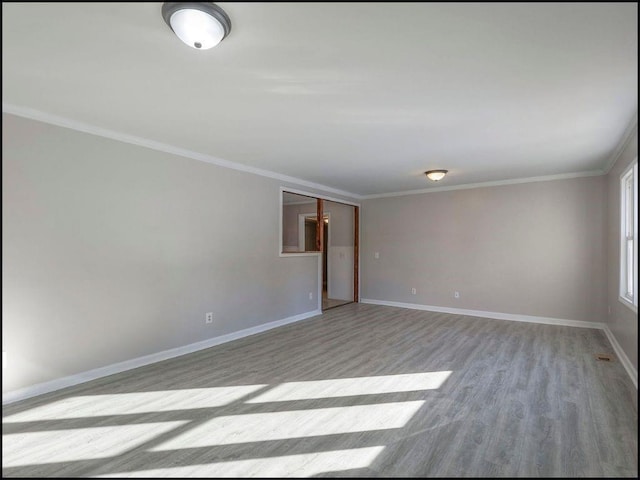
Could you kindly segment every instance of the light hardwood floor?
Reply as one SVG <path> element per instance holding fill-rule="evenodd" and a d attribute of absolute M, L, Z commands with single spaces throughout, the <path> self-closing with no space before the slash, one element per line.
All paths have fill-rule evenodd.
<path fill-rule="evenodd" d="M 326 312 L 318 317 L 194 353 L 3 407 L 3 476 L 25 476 L 266 477 L 270 476 L 571 477 L 638 477 L 637 392 L 619 361 L 598 362 L 593 355 L 613 351 L 603 332 L 598 330 L 486 319 L 352 303 Z"/>

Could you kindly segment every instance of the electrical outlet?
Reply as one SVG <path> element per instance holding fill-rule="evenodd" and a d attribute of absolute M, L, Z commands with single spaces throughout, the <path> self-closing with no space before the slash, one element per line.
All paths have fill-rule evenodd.
<path fill-rule="evenodd" d="M 213 322 L 213 312 L 208 312 L 209 313 L 206 313 L 205 321 L 208 325 L 209 324 Z"/>
<path fill-rule="evenodd" d="M 412 288 L 411 291 L 412 294 L 415 295 L 416 295 L 417 291 L 416 288 Z"/>
<path fill-rule="evenodd" d="M 454 294 L 454 298 L 458 298 L 460 297 L 460 293 L 457 291 L 455 291 Z"/>
<path fill-rule="evenodd" d="M 379 259 L 380 255 L 380 253 L 379 252 L 375 252 L 374 254 L 374 258 L 377 259 Z"/>
<path fill-rule="evenodd" d="M 312 300 L 313 298 L 313 293 L 311 292 L 309 292 L 309 300 Z"/>

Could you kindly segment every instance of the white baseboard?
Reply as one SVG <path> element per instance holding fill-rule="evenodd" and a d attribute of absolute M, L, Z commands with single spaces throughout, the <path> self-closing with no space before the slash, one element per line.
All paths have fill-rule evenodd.
<path fill-rule="evenodd" d="M 367 299 L 360 299 L 361 303 L 398 307 L 412 309 L 471 316 L 504 320 L 567 326 L 586 328 L 605 329 L 605 323 L 583 321 L 545 317 L 493 312 L 444 307 L 419 304 L 415 304 Z"/>
<path fill-rule="evenodd" d="M 99 368 L 73 375 L 38 384 L 3 394 L 2 403 L 4 405 L 39 395 L 125 371 L 198 351 L 282 326 L 310 318 L 322 314 L 320 309 L 312 311 L 227 334 L 191 344 L 140 357 Z"/>
<path fill-rule="evenodd" d="M 637 369 L 634 367 L 624 351 L 611 331 L 608 325 L 605 325 L 604 331 L 606 335 L 613 347 L 616 355 L 619 359 L 621 363 L 630 377 L 636 389 L 638 388 L 637 377 Z"/>

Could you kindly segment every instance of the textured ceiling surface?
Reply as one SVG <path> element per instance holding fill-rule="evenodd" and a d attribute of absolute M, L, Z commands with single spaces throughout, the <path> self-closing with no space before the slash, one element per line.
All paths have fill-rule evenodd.
<path fill-rule="evenodd" d="M 160 15 L 161 3 L 123 3 L 3 3 L 3 110 L 31 109 L 101 128 L 186 149 L 222 160 L 282 174 L 362 196 L 429 188 L 423 171 L 440 167 L 451 171 L 438 187 L 604 170 L 637 117 L 637 3 L 249 3 L 219 2 L 232 20 L 232 33 L 213 50 L 199 51 L 185 46 L 170 30 Z"/>

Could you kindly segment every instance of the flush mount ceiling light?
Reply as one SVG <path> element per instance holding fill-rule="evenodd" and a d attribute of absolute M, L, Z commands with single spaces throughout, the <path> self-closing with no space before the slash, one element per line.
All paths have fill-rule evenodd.
<path fill-rule="evenodd" d="M 441 169 L 437 170 L 432 170 L 425 172 L 425 175 L 431 180 L 435 182 L 439 181 L 440 180 L 445 176 L 448 171 L 449 170 L 444 170 Z"/>
<path fill-rule="evenodd" d="M 162 6 L 162 15 L 165 21 L 176 35 L 186 44 L 193 48 L 202 50 L 212 48 L 222 41 L 229 33 L 231 29 L 231 21 L 225 12 L 215 4 L 208 2 L 165 2 Z"/>

